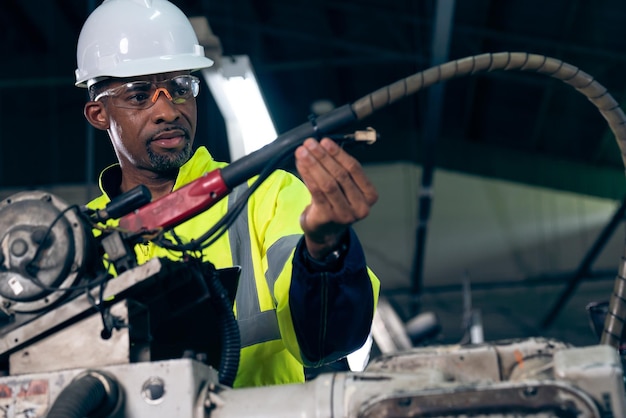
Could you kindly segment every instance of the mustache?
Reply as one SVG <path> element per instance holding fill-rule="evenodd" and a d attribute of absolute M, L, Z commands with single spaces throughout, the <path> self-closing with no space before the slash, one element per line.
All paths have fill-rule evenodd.
<path fill-rule="evenodd" d="M 190 139 L 190 134 L 189 129 L 181 125 L 170 125 L 151 134 L 149 142 L 150 142 L 154 141 L 156 137 L 160 136 L 162 134 L 173 131 L 182 131 L 186 139 Z"/>

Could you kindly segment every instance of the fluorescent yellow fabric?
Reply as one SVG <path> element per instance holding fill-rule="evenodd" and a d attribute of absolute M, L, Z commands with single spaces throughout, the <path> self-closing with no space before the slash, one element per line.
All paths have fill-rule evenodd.
<path fill-rule="evenodd" d="M 305 380 L 299 349 L 289 310 L 289 286 L 291 279 L 293 247 L 286 256 L 286 261 L 275 281 L 273 289 L 269 288 L 266 273 L 268 269 L 268 249 L 282 237 L 303 234 L 299 225 L 299 215 L 310 201 L 310 195 L 302 183 L 294 176 L 283 171 L 275 171 L 252 195 L 248 202 L 247 214 L 249 247 L 254 273 L 254 283 L 261 312 L 276 310 L 277 320 L 282 338 L 263 342 L 242 348 L 239 370 L 233 386 L 240 387 L 301 382 Z M 227 211 L 228 199 L 223 199 L 210 209 L 178 226 L 175 230 L 178 236 L 184 239 L 191 239 L 199 236 L 215 224 Z M 214 161 L 206 149 L 201 146 L 189 162 L 182 167 L 175 185 L 175 190 L 206 173 L 225 165 Z M 217 269 L 233 266 L 233 257 L 229 235 L 225 233 L 219 240 L 203 252 L 204 259 L 214 264 Z M 136 249 L 137 260 L 141 264 L 154 257 L 166 257 L 176 260 L 180 255 L 148 243 L 138 245 Z M 111 200 L 105 193 L 88 204 L 92 208 L 102 208 Z M 371 274 L 374 295 L 378 296 L 378 280 Z M 238 312 L 242 308 L 235 306 L 235 313 L 239 320 Z M 242 291 L 241 280 L 238 293 Z"/>

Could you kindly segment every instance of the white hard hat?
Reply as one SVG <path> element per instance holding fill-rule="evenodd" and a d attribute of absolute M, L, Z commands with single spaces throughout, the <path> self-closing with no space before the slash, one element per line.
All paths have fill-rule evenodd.
<path fill-rule="evenodd" d="M 87 87 L 100 80 L 110 77 L 129 77 L 175 71 L 194 70 L 210 67 L 214 62 L 205 56 L 204 49 L 199 43 L 191 23 L 181 10 L 167 0 L 106 0 L 93 11 L 84 24 L 79 37 L 77 48 L 76 86 Z"/>

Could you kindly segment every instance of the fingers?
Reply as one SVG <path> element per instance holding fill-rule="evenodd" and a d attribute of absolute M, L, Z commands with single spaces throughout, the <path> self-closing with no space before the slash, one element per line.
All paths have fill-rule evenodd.
<path fill-rule="evenodd" d="M 320 145 L 327 151 L 328 155 L 332 156 L 332 160 L 338 162 L 346 171 L 349 176 L 344 178 L 341 172 L 338 172 L 336 178 L 339 180 L 340 184 L 344 184 L 343 180 L 345 179 L 347 184 L 349 184 L 359 191 L 368 206 L 372 206 L 378 199 L 378 195 L 376 189 L 365 174 L 360 164 L 356 159 L 346 152 L 333 141 L 327 138 L 321 141 Z"/>
<path fill-rule="evenodd" d="M 378 195 L 375 189 L 367 177 L 358 161 L 348 154 L 330 139 L 324 139 L 320 142 L 308 138 L 296 151 L 296 166 L 302 179 L 311 193 L 312 199 L 312 204 L 307 213 L 307 223 L 313 227 L 326 223 L 335 223 L 339 225 L 348 225 L 367 216 L 371 207 L 378 200 Z"/>

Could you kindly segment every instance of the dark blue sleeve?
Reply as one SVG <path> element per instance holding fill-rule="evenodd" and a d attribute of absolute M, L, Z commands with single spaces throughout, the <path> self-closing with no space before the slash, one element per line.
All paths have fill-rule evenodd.
<path fill-rule="evenodd" d="M 330 271 L 325 271 L 317 266 L 312 266 L 308 263 L 304 239 L 299 242 L 293 260 L 293 272 L 290 290 L 290 309 L 296 334 L 305 366 L 312 367 L 331 362 L 341 358 L 362 346 L 369 335 L 374 308 L 374 299 L 371 281 L 367 271 L 363 249 L 354 231 L 350 229 L 346 250 L 341 263 Z"/>

